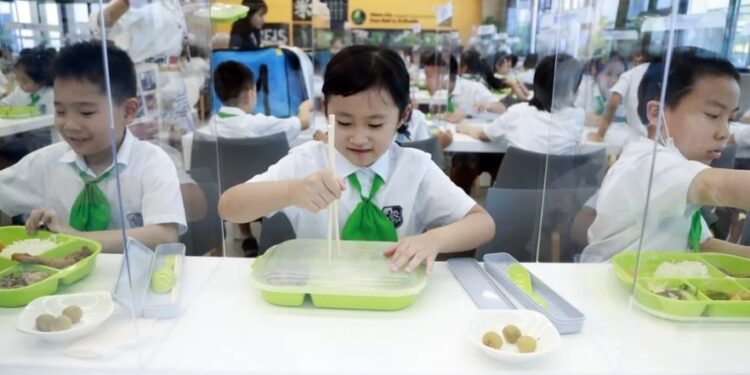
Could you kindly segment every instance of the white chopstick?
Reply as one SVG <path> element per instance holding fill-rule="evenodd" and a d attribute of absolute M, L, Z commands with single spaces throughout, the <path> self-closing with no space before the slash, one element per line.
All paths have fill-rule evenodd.
<path fill-rule="evenodd" d="M 338 200 L 334 200 L 329 207 L 328 232 L 328 252 L 329 262 L 331 261 L 332 245 L 332 241 L 336 242 L 337 255 L 340 249 L 340 238 L 338 212 Z M 329 115 L 328 120 L 328 133 L 327 137 L 328 143 L 328 164 L 330 173 L 335 176 L 336 171 L 335 162 L 335 115 Z"/>

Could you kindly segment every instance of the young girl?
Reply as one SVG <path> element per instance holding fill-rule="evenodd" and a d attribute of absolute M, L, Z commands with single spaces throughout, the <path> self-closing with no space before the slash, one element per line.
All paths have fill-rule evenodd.
<path fill-rule="evenodd" d="M 519 101 L 524 101 L 528 100 L 529 92 L 526 88 L 513 74 L 513 60 L 512 55 L 503 53 L 496 53 L 492 66 L 493 68 L 486 77 L 489 87 L 494 91 L 510 88 L 515 96 Z"/>
<path fill-rule="evenodd" d="M 52 61 L 55 55 L 55 49 L 46 49 L 37 48 L 23 50 L 14 66 L 14 70 L 16 78 L 16 87 L 9 95 L 0 100 L 0 106 L 33 106 L 37 108 L 40 114 L 50 114 L 54 112 L 53 101 L 52 79 L 50 70 Z M 0 139 L 0 168 L 16 162 L 28 153 L 51 143 L 50 129 L 40 129 Z"/>
<path fill-rule="evenodd" d="M 247 6 L 249 10 L 246 17 L 234 22 L 230 34 L 230 48 L 241 49 L 257 49 L 261 47 L 262 40 L 260 32 L 264 23 L 264 17 L 268 10 L 266 3 L 262 0 L 243 0 L 242 5 Z"/>
<path fill-rule="evenodd" d="M 574 105 L 578 108 L 584 109 L 586 116 L 586 124 L 594 126 L 597 125 L 600 117 L 604 112 L 605 106 L 609 96 L 609 92 L 615 84 L 625 69 L 625 61 L 618 55 L 614 54 L 607 58 L 598 58 L 592 59 L 587 68 L 587 74 L 584 75 L 578 91 Z"/>
<path fill-rule="evenodd" d="M 378 240 L 395 242 L 384 255 L 392 257 L 392 270 L 398 270 L 405 266 L 408 273 L 424 262 L 429 272 L 437 254 L 473 249 L 494 237 L 494 222 L 485 211 L 451 182 L 425 152 L 399 147 L 393 141 L 397 129 L 408 119 L 411 108 L 409 101 L 409 76 L 403 60 L 393 51 L 380 47 L 358 45 L 346 48 L 333 57 L 325 72 L 323 91 L 325 112 L 336 116 L 336 172 L 328 172 L 327 145 L 321 142 L 308 142 L 291 150 L 289 154 L 263 174 L 256 176 L 247 183 L 233 187 L 222 195 L 218 210 L 224 219 L 234 222 L 248 222 L 277 211 L 283 211 L 290 220 L 298 238 L 325 238 L 327 234 L 326 208 L 338 198 L 342 240 Z"/>

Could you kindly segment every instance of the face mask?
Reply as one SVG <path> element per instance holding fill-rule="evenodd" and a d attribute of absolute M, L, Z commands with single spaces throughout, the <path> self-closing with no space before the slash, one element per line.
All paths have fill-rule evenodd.
<path fill-rule="evenodd" d="M 658 140 L 660 144 L 661 144 L 668 149 L 673 150 L 679 152 L 674 142 L 674 138 L 670 136 L 669 127 L 666 120 L 665 116 L 662 112 L 663 129 L 666 134 L 666 137 L 659 132 L 657 136 L 658 136 Z"/>

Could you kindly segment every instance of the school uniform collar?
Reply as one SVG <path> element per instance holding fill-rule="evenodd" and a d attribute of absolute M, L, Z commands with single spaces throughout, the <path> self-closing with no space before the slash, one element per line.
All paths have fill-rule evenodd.
<path fill-rule="evenodd" d="M 222 106 L 218 112 L 217 113 L 217 117 L 220 118 L 228 118 L 240 116 L 243 116 L 247 114 L 245 111 L 237 107 L 226 106 Z"/>
<path fill-rule="evenodd" d="M 390 166 L 390 157 L 393 146 L 390 146 L 374 163 L 367 167 L 359 167 L 354 165 L 345 157 L 336 150 L 336 175 L 340 177 L 346 177 L 360 170 L 372 172 L 380 176 L 384 182 L 387 182 Z"/>
<path fill-rule="evenodd" d="M 449 94 L 456 96 L 460 95 L 466 85 L 466 79 L 459 76 L 460 77 L 456 77 L 456 81 L 455 82 L 453 91 Z"/>
<path fill-rule="evenodd" d="M 133 147 L 138 140 L 126 128 L 124 137 L 117 154 L 117 162 L 119 166 L 123 167 L 127 166 L 131 157 Z M 92 177 L 96 177 L 93 171 L 87 165 L 84 158 L 76 153 L 73 149 L 68 146 L 69 150 L 63 154 L 59 160 L 61 163 L 68 164 L 74 167 L 79 171 L 82 171 Z M 114 165 L 110 165 L 105 171 L 111 169 Z"/>

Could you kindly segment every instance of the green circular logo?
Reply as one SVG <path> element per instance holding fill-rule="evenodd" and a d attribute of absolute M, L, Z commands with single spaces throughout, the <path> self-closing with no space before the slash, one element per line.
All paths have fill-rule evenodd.
<path fill-rule="evenodd" d="M 357 25 L 361 25 L 365 22 L 366 18 L 366 13 L 361 9 L 357 9 L 352 12 L 351 17 L 352 22 Z"/>

